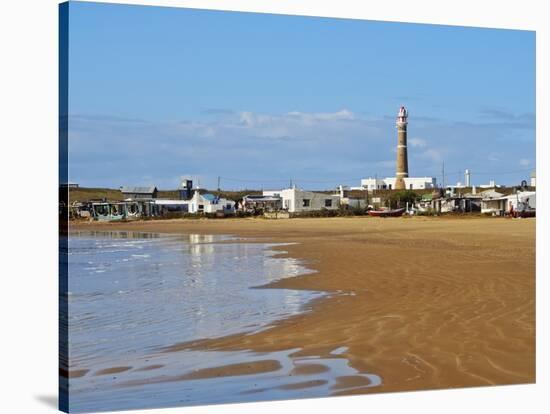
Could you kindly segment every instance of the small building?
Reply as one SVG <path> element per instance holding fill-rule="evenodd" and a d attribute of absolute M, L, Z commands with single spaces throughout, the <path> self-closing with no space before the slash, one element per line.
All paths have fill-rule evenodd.
<path fill-rule="evenodd" d="M 206 193 L 202 194 L 196 189 L 190 202 L 189 213 L 214 213 L 221 212 L 231 214 L 235 212 L 235 203 L 234 201 L 219 197 L 215 195 L 210 193 Z"/>
<path fill-rule="evenodd" d="M 123 195 L 125 199 L 156 199 L 158 192 L 157 188 L 153 186 L 149 187 L 142 187 L 124 186 L 119 189 Z"/>
<path fill-rule="evenodd" d="M 366 209 L 368 206 L 368 200 L 367 202 L 366 191 L 362 187 L 358 190 L 354 190 L 349 187 L 340 185 L 338 188 L 338 194 L 340 198 L 340 205 L 344 206 L 350 209 Z M 362 192 L 366 196 L 362 197 L 357 197 L 352 196 L 352 191 L 358 192 Z"/>
<path fill-rule="evenodd" d="M 235 211 L 235 202 L 227 199 L 221 198 L 213 194 L 207 193 L 202 194 L 197 190 L 195 190 L 192 198 L 188 200 L 180 200 L 158 199 L 154 201 L 160 216 L 169 212 L 176 212 L 196 214 L 197 213 L 214 213 L 233 214 Z"/>
<path fill-rule="evenodd" d="M 532 187 L 536 187 L 536 171 L 533 171 L 530 175 L 530 186 Z"/>
<path fill-rule="evenodd" d="M 278 197 L 282 198 L 282 209 L 286 210 L 291 213 L 300 212 L 320 210 L 324 209 L 331 210 L 339 209 L 340 204 L 340 196 L 337 194 L 328 194 L 303 190 L 295 188 L 289 188 L 291 189 L 263 191 L 263 196 Z"/>
<path fill-rule="evenodd" d="M 531 211 L 536 210 L 536 192 L 532 191 L 519 191 L 514 194 L 502 197 L 504 201 L 502 214 L 510 214 L 514 212 Z"/>
<path fill-rule="evenodd" d="M 504 213 L 506 204 L 506 199 L 503 194 L 498 192 L 494 190 L 487 190 L 480 193 L 481 197 L 481 213 L 485 214 L 489 214 L 500 215 Z"/>
<path fill-rule="evenodd" d="M 242 206 L 243 210 L 249 212 L 271 212 L 281 210 L 283 204 L 281 196 L 255 195 L 246 195 L 243 199 Z"/>
<path fill-rule="evenodd" d="M 421 212 L 428 212 L 434 210 L 434 206 L 433 202 L 435 198 L 433 194 L 431 193 L 427 193 L 429 194 L 423 194 L 420 199 L 421 200 L 416 201 L 413 207 L 414 210 Z"/>
<path fill-rule="evenodd" d="M 371 178 L 361 179 L 361 187 L 366 190 L 370 191 L 377 190 L 388 190 L 395 189 L 396 177 L 378 178 Z M 436 188 L 436 177 L 406 177 L 404 180 L 406 189 L 411 190 L 417 190 L 432 189 Z"/>

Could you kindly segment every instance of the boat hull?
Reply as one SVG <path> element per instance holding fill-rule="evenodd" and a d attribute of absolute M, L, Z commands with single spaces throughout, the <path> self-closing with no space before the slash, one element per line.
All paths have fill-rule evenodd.
<path fill-rule="evenodd" d="M 402 216 L 406 209 L 402 208 L 401 209 L 387 210 L 372 210 L 368 211 L 368 215 L 375 217 L 398 217 Z"/>

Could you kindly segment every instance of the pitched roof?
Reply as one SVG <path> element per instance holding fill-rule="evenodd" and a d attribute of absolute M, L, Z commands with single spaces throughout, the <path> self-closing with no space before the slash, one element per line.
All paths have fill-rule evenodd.
<path fill-rule="evenodd" d="M 480 195 L 485 199 L 495 199 L 504 196 L 504 194 L 497 192 L 492 189 L 481 192 Z"/>

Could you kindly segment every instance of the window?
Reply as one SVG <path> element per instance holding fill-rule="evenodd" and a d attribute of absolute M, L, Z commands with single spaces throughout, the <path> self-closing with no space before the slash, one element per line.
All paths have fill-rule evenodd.
<path fill-rule="evenodd" d="M 325 207 L 332 207 L 332 199 L 325 199 Z"/>
<path fill-rule="evenodd" d="M 410 184 L 409 186 L 411 191 L 413 188 L 413 184 Z"/>
<path fill-rule="evenodd" d="M 303 199 L 302 207 L 309 207 L 310 205 L 310 200 L 308 199 Z"/>

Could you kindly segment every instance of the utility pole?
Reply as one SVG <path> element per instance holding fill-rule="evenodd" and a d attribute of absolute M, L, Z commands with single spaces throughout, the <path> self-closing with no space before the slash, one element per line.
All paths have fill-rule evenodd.
<path fill-rule="evenodd" d="M 444 189 L 446 188 L 445 177 L 445 168 L 444 161 L 442 161 L 442 188 Z"/>
<path fill-rule="evenodd" d="M 217 178 L 217 189 L 219 193 L 221 187 L 220 186 L 221 177 L 219 175 Z"/>

